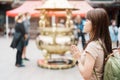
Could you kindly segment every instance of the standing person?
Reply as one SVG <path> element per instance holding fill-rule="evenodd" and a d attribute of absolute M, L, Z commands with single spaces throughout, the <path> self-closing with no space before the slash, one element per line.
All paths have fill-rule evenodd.
<path fill-rule="evenodd" d="M 30 15 L 27 11 L 24 15 L 24 23 L 25 31 L 28 36 L 29 37 L 25 40 L 24 45 L 22 56 L 22 59 L 25 60 L 29 61 L 29 60 L 26 56 L 26 48 L 28 45 L 30 36 L 29 32 L 30 28 Z"/>
<path fill-rule="evenodd" d="M 118 46 L 120 49 L 120 26 L 118 29 Z"/>
<path fill-rule="evenodd" d="M 60 19 L 59 23 L 57 25 L 58 27 L 63 28 L 65 27 L 65 23 L 64 19 Z"/>
<path fill-rule="evenodd" d="M 83 31 L 84 26 L 84 22 L 81 18 L 80 15 L 77 15 L 75 19 L 75 25 L 77 28 L 77 30 L 78 42 L 81 37 L 82 44 L 83 49 L 85 45 L 85 33 Z"/>
<path fill-rule="evenodd" d="M 84 26 L 84 31 L 89 34 L 90 39 L 86 45 L 83 52 L 80 52 L 77 46 L 73 45 L 71 47 L 71 53 L 74 59 L 78 61 L 78 64 L 77 65 L 80 72 L 84 79 L 85 80 L 103 80 L 103 74 L 104 64 L 104 60 L 106 56 L 109 53 L 112 53 L 112 47 L 111 38 L 110 38 L 108 26 L 109 24 L 108 16 L 105 10 L 101 8 L 98 8 L 91 10 L 87 12 L 86 17 L 86 22 Z M 105 53 L 104 50 L 105 49 L 106 49 L 108 53 Z M 94 72 L 95 69 L 96 75 Z M 104 46 L 104 49 L 103 48 L 102 46 Z"/>
<path fill-rule="evenodd" d="M 22 67 L 26 66 L 22 64 L 22 53 L 24 46 L 24 42 L 27 37 L 26 33 L 25 35 L 25 30 L 23 22 L 23 14 L 18 15 L 15 19 L 16 20 L 15 27 L 15 32 L 12 43 L 11 42 L 11 47 L 14 48 L 16 48 L 17 49 L 16 60 L 15 66 L 18 67 Z"/>
<path fill-rule="evenodd" d="M 118 35 L 118 27 L 116 26 L 116 22 L 117 21 L 113 20 L 110 22 L 112 23 L 109 27 L 110 36 L 112 41 L 112 48 L 117 48 Z"/>

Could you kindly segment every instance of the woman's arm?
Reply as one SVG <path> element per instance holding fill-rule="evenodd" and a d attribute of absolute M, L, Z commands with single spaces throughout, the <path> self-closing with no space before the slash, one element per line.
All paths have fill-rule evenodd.
<path fill-rule="evenodd" d="M 72 55 L 74 59 L 78 60 L 78 67 L 81 74 L 85 80 L 90 80 L 92 73 L 95 62 L 95 60 L 87 51 L 85 54 L 84 64 L 82 64 L 80 57 L 81 54 L 78 48 L 76 47 L 78 46 L 72 45 L 71 48 Z"/>
<path fill-rule="evenodd" d="M 78 61 L 78 67 L 81 74 L 85 80 L 90 80 L 93 70 L 93 69 L 95 62 L 94 58 L 88 53 L 86 53 L 85 61 L 84 64 L 82 64 L 80 58 Z"/>
<path fill-rule="evenodd" d="M 25 31 L 25 27 L 23 23 L 21 23 L 21 27 L 19 28 L 21 28 L 21 32 L 24 37 L 25 40 L 26 38 L 27 40 L 28 36 Z"/>

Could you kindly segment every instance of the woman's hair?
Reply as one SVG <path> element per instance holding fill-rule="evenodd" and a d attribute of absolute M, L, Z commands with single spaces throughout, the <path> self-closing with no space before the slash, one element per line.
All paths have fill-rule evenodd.
<path fill-rule="evenodd" d="M 100 39 L 104 45 L 109 55 L 109 53 L 112 53 L 112 45 L 110 36 L 108 26 L 109 28 L 109 21 L 107 13 L 104 9 L 100 8 L 98 8 L 88 11 L 87 16 L 86 14 L 86 19 L 90 20 L 92 24 L 92 30 L 90 34 L 91 34 L 90 37 L 90 41 L 88 42 L 99 40 Z"/>
<path fill-rule="evenodd" d="M 15 20 L 16 22 L 23 17 L 23 14 L 18 14 L 15 18 Z"/>

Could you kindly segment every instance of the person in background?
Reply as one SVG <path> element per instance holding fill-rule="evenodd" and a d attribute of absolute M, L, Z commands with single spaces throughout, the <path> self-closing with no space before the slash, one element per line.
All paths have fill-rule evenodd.
<path fill-rule="evenodd" d="M 58 24 L 57 25 L 58 27 L 63 28 L 65 27 L 65 20 L 64 19 L 60 19 Z"/>
<path fill-rule="evenodd" d="M 71 49 L 70 47 L 71 53 L 72 55 L 75 60 L 77 60 L 78 63 L 77 64 L 78 68 L 80 72 L 83 77 L 83 80 L 103 80 L 104 61 L 106 57 L 109 53 L 112 53 L 112 44 L 109 32 L 109 27 L 108 29 L 109 23 L 109 21 L 107 13 L 103 8 L 95 8 L 97 9 L 93 9 L 87 12 L 86 17 L 86 22 L 84 26 L 84 32 L 88 33 L 89 35 L 90 40 L 88 42 L 85 46 L 84 50 L 83 52 L 79 51 L 78 47 L 75 45 L 71 45 Z M 108 53 L 106 53 L 104 51 L 105 48 Z M 102 46 L 104 46 L 104 50 L 103 47 Z M 96 71 L 96 75 L 95 73 Z"/>
<path fill-rule="evenodd" d="M 112 48 L 117 48 L 118 35 L 118 27 L 116 25 L 116 21 L 115 20 L 111 20 L 111 24 L 112 23 L 109 27 L 110 36 L 112 41 Z"/>
<path fill-rule="evenodd" d="M 30 29 L 30 19 L 31 17 L 29 13 L 28 12 L 24 13 L 24 18 L 23 22 L 24 20 L 23 24 L 24 22 L 25 32 L 28 36 L 29 37 L 25 40 L 24 45 L 22 56 L 22 59 L 25 60 L 29 61 L 29 60 L 26 56 L 26 48 L 28 45 L 30 37 L 29 31 Z"/>
<path fill-rule="evenodd" d="M 118 47 L 120 50 L 120 26 L 118 29 Z"/>
<path fill-rule="evenodd" d="M 83 21 L 80 15 L 77 15 L 75 19 L 75 22 L 74 23 L 77 28 L 77 38 L 78 36 L 77 40 L 78 42 L 80 38 L 82 42 L 82 47 L 84 48 L 86 40 L 85 39 L 85 33 L 83 32 L 84 24 L 84 19 Z"/>
<path fill-rule="evenodd" d="M 25 32 L 25 30 L 23 22 L 23 14 L 19 14 L 16 18 L 15 16 L 15 32 L 13 38 L 13 42 L 12 40 L 11 46 L 12 48 L 16 48 L 17 49 L 16 60 L 15 66 L 18 67 L 22 67 L 26 66 L 22 64 L 22 54 L 24 46 L 24 42 L 27 38 L 27 36 Z"/>

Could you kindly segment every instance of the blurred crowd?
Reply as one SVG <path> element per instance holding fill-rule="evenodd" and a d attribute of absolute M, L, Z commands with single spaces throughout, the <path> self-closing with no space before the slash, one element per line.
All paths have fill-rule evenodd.
<path fill-rule="evenodd" d="M 19 62 L 20 66 L 22 64 L 21 61 L 23 59 L 28 60 L 30 59 L 26 58 L 26 47 L 28 44 L 30 37 L 29 30 L 30 32 L 30 18 L 31 18 L 29 13 L 25 13 L 23 14 L 18 14 L 15 18 L 15 24 L 15 28 L 11 28 L 9 34 L 9 36 L 14 36 L 18 30 L 19 33 L 19 31 L 16 27 L 19 26 L 23 26 L 23 27 L 20 31 L 22 35 L 24 39 L 23 43 L 23 47 L 22 45 L 20 45 L 21 47 L 20 51 L 19 48 L 17 54 L 22 54 L 17 56 L 18 57 L 17 61 L 18 59 L 18 63 L 15 63 L 18 64 Z M 73 27 L 72 25 L 74 31 L 73 32 L 75 39 L 75 44 L 79 46 L 80 44 L 83 50 L 83 48 L 84 48 L 89 39 L 89 35 L 88 34 L 84 32 L 84 24 L 86 23 L 86 19 L 81 17 L 80 15 L 75 16 L 77 17 L 73 17 L 75 18 L 70 20 L 72 20 Z M 112 43 L 112 47 L 113 49 L 115 48 L 120 47 L 119 44 L 120 46 L 120 30 L 119 26 L 116 25 L 116 20 L 111 20 L 111 24 L 107 27 L 109 27 L 109 31 Z M 66 24 L 65 21 L 66 20 L 61 18 L 59 21 L 60 22 L 56 25 L 63 28 L 64 28 Z M 20 29 L 19 27 L 18 29 Z M 21 55 L 21 59 L 20 57 Z M 19 24 L 20 23 L 22 24 Z M 18 49 L 18 46 L 17 47 Z"/>
<path fill-rule="evenodd" d="M 71 19 L 73 23 L 74 32 L 75 42 L 76 40 L 75 44 L 78 45 L 78 43 L 81 43 L 81 46 L 84 47 L 86 42 L 89 40 L 89 35 L 85 33 L 84 32 L 83 30 L 85 22 L 86 22 L 86 19 L 82 17 L 79 15 L 76 16 L 72 19 Z M 112 19 L 110 22 L 109 29 L 110 35 L 112 42 L 112 48 L 116 48 L 119 47 L 120 41 L 120 29 L 118 25 L 117 27 L 116 20 Z M 62 27 L 64 28 L 66 24 L 65 21 L 65 19 L 61 18 L 57 24 L 57 26 Z M 9 36 L 13 36 L 15 32 L 15 29 L 14 28 L 10 28 L 9 32 Z M 28 26 L 31 26 L 30 25 L 30 21 L 30 17 L 29 15 L 28 20 L 25 20 L 25 15 L 23 19 L 24 23 L 25 21 L 25 25 L 28 24 L 29 24 Z M 27 32 L 31 30 L 29 30 L 30 28 L 29 27 L 27 28 Z M 15 22 L 17 17 L 17 15 L 15 18 Z M 29 37 L 30 39 L 30 34 Z"/>

